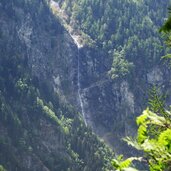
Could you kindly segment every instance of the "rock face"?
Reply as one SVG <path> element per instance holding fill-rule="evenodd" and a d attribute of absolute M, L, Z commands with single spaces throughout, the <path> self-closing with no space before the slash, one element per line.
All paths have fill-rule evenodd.
<path fill-rule="evenodd" d="M 22 19 L 27 23 L 21 23 L 21 29 L 27 25 L 24 31 L 23 35 L 28 35 L 27 30 L 31 31 L 30 36 L 25 43 L 27 48 L 28 54 L 28 60 L 29 64 L 32 69 L 33 74 L 39 78 L 50 82 L 50 85 L 53 85 L 55 90 L 62 95 L 67 94 L 68 98 L 73 97 L 73 92 L 76 87 L 77 83 L 76 77 L 77 71 L 76 73 L 77 67 L 76 69 L 77 63 L 77 48 L 74 42 L 70 36 L 59 23 L 54 17 L 55 16 L 51 15 L 42 20 L 42 18 L 30 19 L 30 24 L 29 26 L 27 17 Z M 46 27 L 45 23 L 47 23 L 47 28 L 43 29 L 42 30 L 42 26 Z M 39 23 L 39 26 L 33 24 L 35 23 Z M 47 6 L 45 10 L 49 10 Z M 32 23 L 31 20 L 35 20 Z M 29 45 L 28 42 L 32 42 Z M 48 28 L 50 30 L 47 32 Z M 28 15 L 23 15 L 26 16 Z M 62 91 L 64 92 L 59 92 Z"/>
<path fill-rule="evenodd" d="M 147 102 L 149 89 L 155 86 L 160 87 L 162 92 L 166 93 L 170 92 L 170 73 L 169 68 L 163 65 L 160 60 L 154 63 L 149 67 L 147 66 L 145 61 L 134 61 L 135 68 L 127 78 L 120 78 L 112 80 L 107 76 L 107 73 L 110 68 L 111 62 L 109 58 L 103 53 L 95 49 L 83 48 L 81 52 L 81 82 L 83 101 L 85 112 L 85 117 L 88 124 L 92 127 L 95 132 L 106 140 L 115 150 L 115 152 L 127 154 L 133 152 L 129 150 L 120 139 L 126 136 L 134 136 L 136 128 L 135 121 L 136 116 L 140 114 L 145 109 L 148 104 Z M 166 101 L 170 101 L 169 95 Z"/>
<path fill-rule="evenodd" d="M 135 135 L 135 117 L 140 114 L 147 104 L 148 90 L 153 85 L 161 86 L 164 91 L 168 91 L 170 75 L 168 70 L 160 61 L 160 60 L 152 62 L 150 68 L 147 64 L 147 62 L 137 58 L 137 61 L 131 61 L 134 63 L 135 67 L 128 78 L 121 78 L 113 80 L 110 79 L 107 74 L 111 67 L 112 59 L 103 51 L 98 48 L 83 47 L 79 48 L 67 31 L 64 30 L 57 20 L 55 23 L 52 19 L 56 20 L 54 16 L 51 16 L 44 21 L 41 19 L 37 18 L 36 21 L 30 18 L 29 14 L 25 14 L 18 32 L 19 36 L 18 36 L 25 44 L 27 48 L 28 62 L 32 70 L 33 75 L 47 82 L 60 96 L 63 102 L 73 104 L 82 114 L 85 121 L 96 133 L 102 137 L 120 153 L 124 153 L 125 149 L 119 146 L 121 138 L 128 135 Z M 52 30 L 47 35 L 46 28 L 42 32 L 42 25 L 48 22 Z M 33 24 L 39 21 L 40 23 L 40 27 Z M 80 83 L 80 97 L 78 93 L 79 85 Z M 79 97 L 81 98 L 82 104 L 80 102 Z M 80 64 L 78 65 L 78 60 Z M 78 79 L 79 72 L 80 74 Z"/>
<path fill-rule="evenodd" d="M 36 171 L 49 171 L 57 170 L 64 171 L 69 170 L 74 171 L 81 170 L 90 171 L 111 169 L 110 162 L 111 151 L 94 135 L 90 129 L 86 128 L 81 115 L 76 111 L 78 110 L 81 112 L 80 102 L 78 98 L 78 49 L 72 38 L 60 23 L 58 19 L 52 14 L 47 1 L 41 0 L 9 0 L 11 1 L 1 0 L 0 5 L 0 74 L 0 155 L 0 163 L 9 171 L 31 170 Z"/>
<path fill-rule="evenodd" d="M 125 151 L 125 147 L 119 146 L 121 137 L 135 134 L 135 117 L 140 114 L 147 104 L 148 90 L 151 86 L 156 85 L 161 87 L 164 92 L 168 91 L 170 75 L 168 69 L 161 64 L 160 60 L 151 62 L 147 66 L 147 62 L 139 58 L 135 61 L 132 61 L 135 67 L 131 73 L 127 78 L 110 79 L 107 73 L 111 69 L 112 60 L 104 51 L 97 47 L 96 48 L 84 47 L 77 47 L 78 45 L 61 25 L 55 16 L 53 15 L 46 16 L 46 11 L 51 10 L 46 6 L 42 5 L 42 1 L 35 1 L 35 7 L 30 12 L 24 11 L 20 7 L 14 8 L 16 16 L 24 16 L 17 19 L 20 21 L 13 34 L 24 47 L 27 53 L 23 54 L 27 57 L 29 66 L 32 70 L 32 74 L 47 83 L 50 88 L 60 95 L 60 99 L 65 103 L 70 103 L 76 107 L 82 114 L 84 119 L 88 126 L 92 127 L 93 131 L 105 139 L 108 143 L 112 145 L 118 153 L 122 153 Z M 34 15 L 39 5 L 39 15 Z M 11 27 L 15 25 L 15 22 L 11 19 Z M 11 33 L 12 29 L 7 32 Z M 4 29 L 3 30 L 7 30 L 10 28 Z"/>
<path fill-rule="evenodd" d="M 13 45 L 13 47 L 6 47 L 7 52 L 9 51 L 13 52 L 14 48 L 27 58 L 29 66 L 32 70 L 32 74 L 41 79 L 44 80 L 50 81 L 50 84 L 53 84 L 55 89 L 59 90 L 66 89 L 66 91 L 71 93 L 74 91 L 69 89 L 70 88 L 74 89 L 76 87 L 77 61 L 77 48 L 69 34 L 65 30 L 58 21 L 53 15 L 50 11 L 49 7 L 44 5 L 45 2 L 41 1 L 37 1 L 33 2 L 25 1 L 21 4 L 19 1 L 6 3 L 2 1 L 1 4 L 1 34 L 6 38 L 4 38 L 10 46 L 10 42 L 15 42 L 18 46 Z M 7 14 L 8 9 L 12 11 Z M 52 15 L 47 15 L 48 11 Z"/>
<path fill-rule="evenodd" d="M 1 119 L 0 120 L 0 150 L 0 162 L 9 170 L 41 170 L 46 171 L 51 170 L 70 170 L 74 171 L 81 170 L 90 171 L 110 169 L 109 161 L 105 159 L 112 155 L 109 150 L 85 125 L 82 120 L 90 127 L 119 153 L 128 152 L 125 148 L 124 144 L 120 141 L 121 137 L 135 134 L 135 118 L 147 106 L 148 88 L 154 84 L 159 85 L 164 92 L 170 92 L 170 73 L 166 67 L 161 64 L 160 60 L 156 61 L 149 66 L 146 62 L 141 59 L 133 60 L 135 67 L 127 78 L 117 78 L 112 81 L 107 74 L 111 67 L 112 59 L 103 51 L 97 47 L 78 47 L 70 35 L 64 28 L 56 17 L 52 13 L 48 5 L 49 1 L 39 0 L 9 0 L 11 1 L 1 0 L 0 5 L 0 69 L 0 110 Z M 76 111 L 82 112 L 83 116 Z"/>
<path fill-rule="evenodd" d="M 93 39 L 90 44 L 97 47 L 92 48 L 84 46 L 79 51 L 79 55 L 80 67 L 78 68 L 80 73 L 80 94 L 82 101 L 82 105 L 85 121 L 95 132 L 106 140 L 110 144 L 114 147 L 116 152 L 121 153 L 127 151 L 120 140 L 123 137 L 129 135 L 135 135 L 135 119 L 147 105 L 148 93 L 149 89 L 154 85 L 161 87 L 161 91 L 166 92 L 170 92 L 169 87 L 170 73 L 169 69 L 162 64 L 160 58 L 163 54 L 163 50 L 160 49 L 158 45 L 161 44 L 161 40 L 158 35 L 158 29 L 161 25 L 165 16 L 164 15 L 165 7 L 169 4 L 165 1 L 156 1 L 155 6 L 153 1 L 143 1 L 139 2 L 133 1 L 107 1 L 104 3 L 101 1 L 88 1 L 80 0 L 78 4 L 75 0 L 66 1 L 64 0 L 54 0 L 51 6 L 56 6 L 56 13 L 62 21 L 73 34 L 77 33 L 78 35 L 87 35 Z M 124 51 L 124 55 L 120 53 L 128 61 L 133 64 L 134 67 L 127 77 L 121 77 L 113 79 L 109 78 L 108 74 L 112 66 L 113 59 L 116 58 L 117 50 L 120 52 Z M 84 34 L 78 34 L 84 32 Z"/>

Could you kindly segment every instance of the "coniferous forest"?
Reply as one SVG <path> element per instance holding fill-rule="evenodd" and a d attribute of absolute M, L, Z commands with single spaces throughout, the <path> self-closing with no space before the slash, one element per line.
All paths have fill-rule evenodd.
<path fill-rule="evenodd" d="M 170 110 L 171 98 L 170 46 L 171 20 L 169 8 L 171 1 L 157 0 L 67 0 L 0 0 L 0 7 L 0 171 L 109 171 L 113 170 L 124 171 L 146 170 L 155 171 L 169 171 L 171 167 L 171 117 Z"/>

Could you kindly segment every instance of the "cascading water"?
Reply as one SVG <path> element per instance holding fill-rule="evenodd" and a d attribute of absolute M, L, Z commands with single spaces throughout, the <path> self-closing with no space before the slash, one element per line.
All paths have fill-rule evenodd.
<path fill-rule="evenodd" d="M 77 65 L 78 63 L 77 68 L 77 80 L 78 92 L 78 96 L 81 109 L 81 110 L 86 127 L 87 125 L 87 121 L 86 120 L 84 108 L 83 97 L 81 91 L 81 87 L 80 80 L 81 82 L 80 77 L 80 48 L 81 47 L 77 46 L 78 50 L 78 56 L 77 63 L 78 61 Z"/>
<path fill-rule="evenodd" d="M 68 32 L 73 39 L 77 47 L 78 51 L 78 59 L 77 74 L 77 78 L 78 94 L 78 99 L 80 104 L 81 110 L 86 127 L 87 125 L 87 120 L 86 120 L 84 107 L 83 98 L 84 98 L 82 94 L 81 86 L 80 81 L 81 81 L 80 78 L 80 56 L 79 52 L 80 48 L 84 47 L 83 46 L 80 42 L 80 40 L 79 42 L 80 37 L 79 35 L 73 34 L 69 31 L 71 30 L 68 30 Z M 63 11 L 60 7 L 58 3 L 56 1 L 52 0 L 50 2 L 50 4 L 53 10 L 55 9 L 55 14 L 57 11 L 57 13 L 61 19 L 65 21 L 66 14 Z"/>

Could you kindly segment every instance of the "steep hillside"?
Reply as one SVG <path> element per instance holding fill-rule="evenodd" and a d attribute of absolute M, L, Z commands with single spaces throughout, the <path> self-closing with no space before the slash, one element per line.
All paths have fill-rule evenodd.
<path fill-rule="evenodd" d="M 93 129 L 97 133 L 110 143 L 118 153 L 128 153 L 120 140 L 123 136 L 135 134 L 135 116 L 141 113 L 143 109 L 147 106 L 147 101 L 149 88 L 155 85 L 168 95 L 168 102 L 170 99 L 170 72 L 160 59 L 165 52 L 160 35 L 158 31 L 166 17 L 169 1 L 158 0 L 158 1 L 147 0 L 143 1 L 125 0 L 109 0 L 105 1 L 95 0 L 80 0 L 76 1 L 72 0 L 56 0 L 58 8 L 55 13 L 61 20 L 67 29 L 71 30 L 71 34 L 80 36 L 79 40 L 84 46 L 80 51 L 80 57 L 81 87 L 82 89 L 81 94 L 83 101 L 84 110 L 86 121 Z"/>
<path fill-rule="evenodd" d="M 0 92 L 0 165 L 1 165 L 9 171 L 22 171 L 26 170 L 39 171 L 75 171 L 86 170 L 84 171 L 106 170 L 110 169 L 110 158 L 112 154 L 105 144 L 94 135 L 91 130 L 86 127 L 83 121 L 82 116 L 76 109 L 80 110 L 78 96 L 78 77 L 77 66 L 78 52 L 75 43 L 67 32 L 51 12 L 46 1 L 42 0 L 1 0 L 0 3 Z"/>

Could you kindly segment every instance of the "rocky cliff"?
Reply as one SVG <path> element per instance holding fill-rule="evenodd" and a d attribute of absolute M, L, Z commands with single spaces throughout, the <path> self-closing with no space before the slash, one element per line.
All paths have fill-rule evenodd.
<path fill-rule="evenodd" d="M 108 77 L 107 73 L 109 69 L 110 64 L 110 60 L 106 58 L 105 54 L 97 50 L 93 50 L 86 48 L 82 49 L 81 66 L 81 77 L 82 97 L 84 106 L 86 122 L 92 127 L 94 131 L 110 144 L 115 150 L 115 152 L 128 154 L 134 152 L 132 151 L 128 152 L 128 150 L 124 143 L 121 139 L 126 136 L 134 136 L 136 132 L 135 118 L 146 108 L 148 104 L 149 90 L 154 86 L 159 87 L 162 92 L 167 95 L 166 101 L 170 103 L 170 70 L 160 59 L 155 63 L 154 63 L 148 68 L 145 61 L 138 64 L 138 59 L 135 63 L 135 68 L 127 78 L 118 78 L 113 80 Z"/>
<path fill-rule="evenodd" d="M 156 39 L 151 39 L 147 41 L 148 48 L 143 43 L 146 39 L 143 34 L 140 34 L 141 45 L 136 48 L 128 48 L 138 44 L 138 35 L 125 40 L 129 43 L 123 44 L 115 40 L 112 48 L 123 46 L 126 53 L 126 58 L 133 66 L 129 74 L 123 77 L 117 77 L 113 79 L 109 75 L 114 58 L 110 55 L 111 51 L 104 49 L 105 42 L 92 40 L 91 34 L 76 35 L 78 29 L 67 23 L 59 14 L 54 15 L 54 10 L 50 4 L 53 1 L 35 0 L 11 0 L 9 1 L 1 0 L 0 5 L 0 117 L 0 165 L 2 165 L 8 170 L 65 170 L 73 170 L 98 171 L 111 169 L 110 160 L 113 154 L 105 144 L 93 133 L 91 129 L 113 147 L 117 153 L 129 152 L 121 141 L 122 137 L 135 134 L 135 118 L 147 106 L 148 89 L 154 85 L 160 86 L 162 91 L 168 94 L 168 102 L 170 95 L 170 72 L 163 64 L 160 57 L 164 52 L 152 47 L 147 59 L 147 50 Z M 138 3 L 136 8 L 129 3 L 130 9 L 135 8 L 135 12 L 142 6 Z M 55 10 L 62 10 L 58 4 Z M 145 21 L 150 21 L 148 17 L 145 17 Z M 156 31 L 149 34 L 157 35 Z M 65 14 L 63 10 L 61 14 Z M 64 18 L 68 16 L 63 15 Z"/>
<path fill-rule="evenodd" d="M 163 93 L 167 93 L 167 101 L 170 101 L 170 71 L 163 63 L 160 56 L 164 55 L 165 51 L 161 38 L 158 31 L 162 24 L 166 13 L 166 8 L 169 2 L 163 1 L 149 1 L 115 1 L 107 0 L 106 2 L 86 0 L 72 1 L 56 0 L 52 2 L 52 9 L 63 24 L 72 34 L 77 34 L 82 38 L 78 39 L 85 45 L 79 51 L 79 57 L 80 63 L 79 67 L 80 77 L 80 91 L 82 102 L 84 118 L 88 126 L 92 127 L 93 131 L 102 137 L 114 148 L 117 153 L 129 153 L 121 139 L 125 136 L 134 136 L 136 127 L 135 122 L 135 118 L 145 109 L 148 104 L 149 89 L 155 86 L 159 87 Z M 126 64 L 131 64 L 130 72 L 125 77 L 125 73 Z M 110 75 L 113 69 L 116 74 L 112 78 Z M 88 40 L 89 44 L 84 41 L 88 36 L 92 40 Z M 118 55 L 120 57 L 117 62 Z"/>
<path fill-rule="evenodd" d="M 70 171 L 83 170 L 87 171 L 104 170 L 110 169 L 110 160 L 112 154 L 108 147 L 92 133 L 92 131 L 85 126 L 82 115 L 77 110 L 81 111 L 78 89 L 78 62 L 79 57 L 78 49 L 72 38 L 52 13 L 49 7 L 48 1 L 40 0 L 33 1 L 27 0 L 12 0 L 8 1 L 2 0 L 0 3 L 0 92 L 0 165 L 10 171 L 29 170 L 33 170 L 37 171 L 42 170 L 46 171 L 51 170 Z"/>

